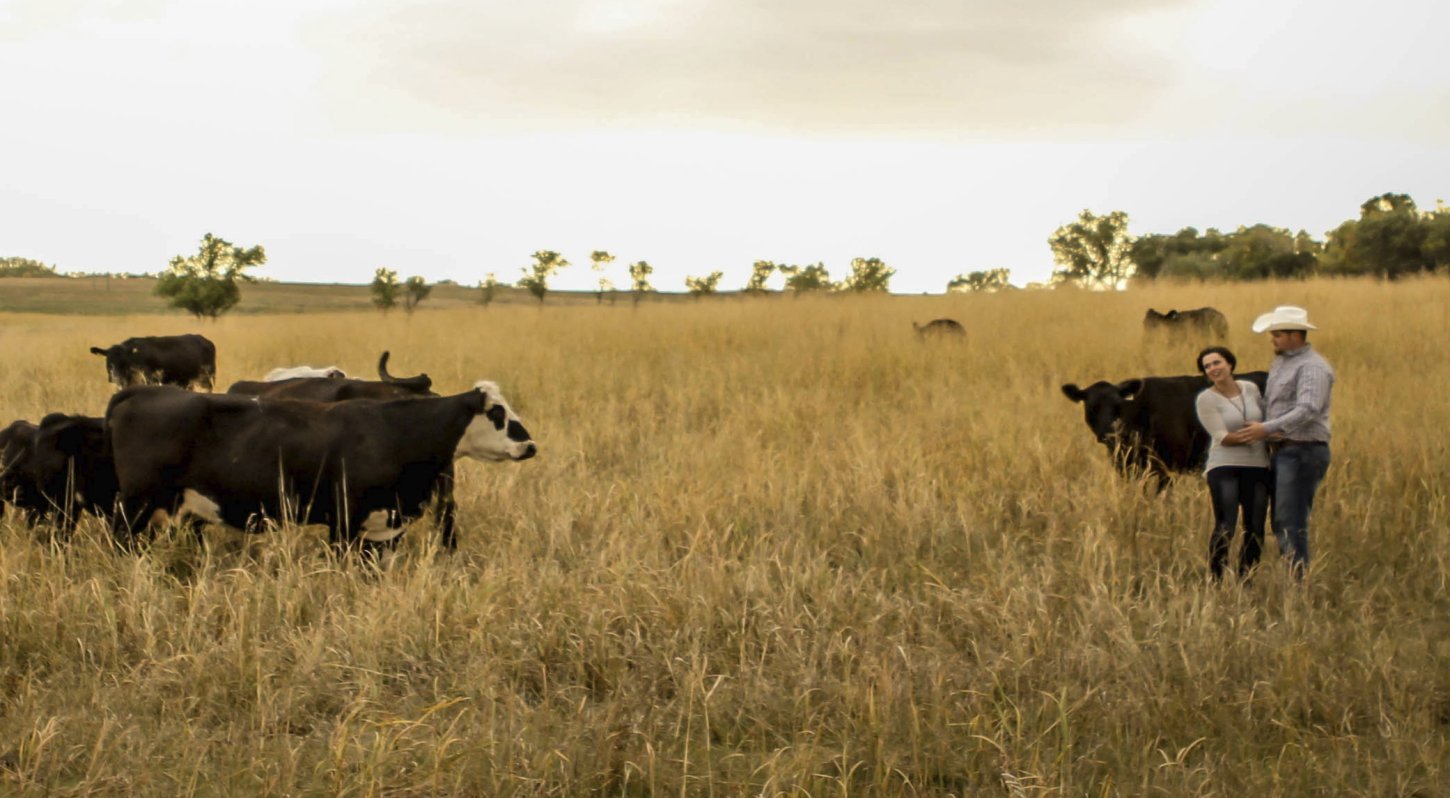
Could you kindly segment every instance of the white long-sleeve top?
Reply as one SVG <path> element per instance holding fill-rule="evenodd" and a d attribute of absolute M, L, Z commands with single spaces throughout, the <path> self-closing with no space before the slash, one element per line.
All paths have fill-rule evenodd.
<path fill-rule="evenodd" d="M 1220 466 L 1269 467 L 1270 461 L 1266 443 L 1262 440 L 1247 445 L 1225 446 L 1222 442 L 1225 435 L 1255 421 L 1262 422 L 1265 414 L 1264 398 L 1255 384 L 1247 381 L 1236 381 L 1241 395 L 1232 399 L 1224 396 L 1211 387 L 1200 392 L 1196 400 L 1196 410 L 1200 424 L 1210 434 L 1211 442 L 1204 473 Z"/>

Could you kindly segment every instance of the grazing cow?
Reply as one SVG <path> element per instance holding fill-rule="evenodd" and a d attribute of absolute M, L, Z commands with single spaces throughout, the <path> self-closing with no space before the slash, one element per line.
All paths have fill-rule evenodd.
<path fill-rule="evenodd" d="M 113 529 L 123 544 L 158 511 L 195 516 L 254 532 L 268 519 L 328 525 L 334 546 L 356 541 L 379 544 L 395 539 L 405 521 L 417 517 L 456 458 L 467 457 L 485 461 L 521 461 L 535 456 L 537 447 L 492 383 L 483 382 L 456 396 L 324 403 L 231 395 L 194 394 L 170 388 L 128 388 L 114 395 L 107 410 L 122 506 Z"/>
<path fill-rule="evenodd" d="M 342 379 L 347 377 L 346 372 L 335 366 L 318 368 L 307 366 L 299 366 L 288 368 L 274 368 L 264 377 L 263 382 L 276 382 L 282 380 L 304 378 Z"/>
<path fill-rule="evenodd" d="M 1146 332 L 1163 331 L 1191 331 L 1200 335 L 1213 337 L 1220 341 L 1228 337 L 1228 324 L 1224 315 L 1213 307 L 1203 307 L 1197 309 L 1180 311 L 1172 309 L 1165 314 L 1150 308 L 1145 315 L 1143 324 Z"/>
<path fill-rule="evenodd" d="M 959 322 L 948 318 L 937 318 L 923 325 L 913 321 L 913 328 L 920 339 L 924 340 L 930 337 L 938 338 L 959 337 L 965 336 L 965 330 Z"/>
<path fill-rule="evenodd" d="M 296 377 L 272 381 L 239 381 L 229 386 L 226 393 L 233 394 L 327 402 L 343 401 L 354 399 L 385 399 L 430 396 L 437 396 L 431 390 L 432 383 L 427 373 L 405 378 L 392 377 L 385 368 L 390 354 L 383 351 L 379 363 L 379 382 L 347 378 Z"/>
<path fill-rule="evenodd" d="M 66 530 L 73 528 L 80 514 L 87 511 L 107 517 L 113 509 L 117 492 L 117 483 L 104 421 L 100 418 L 53 413 L 46 416 L 37 427 L 29 425 L 29 444 L 17 447 L 6 445 L 4 482 L 8 493 L 11 486 L 17 486 L 13 500 L 32 524 L 47 517 L 56 519 L 57 526 Z M 0 435 L 9 433 L 25 422 L 17 422 Z"/>
<path fill-rule="evenodd" d="M 1083 403 L 1086 422 L 1098 441 L 1106 446 L 1120 470 L 1128 474 L 1146 471 L 1157 478 L 1159 490 L 1165 488 L 1171 472 L 1190 472 L 1202 467 L 1209 447 L 1209 437 L 1198 422 L 1195 405 L 1197 395 L 1211 384 L 1202 374 L 1170 377 L 1151 377 L 1129 380 L 1116 384 L 1101 380 L 1083 389 L 1072 383 L 1061 386 L 1062 391 L 1071 401 Z M 1236 377 L 1254 382 L 1262 390 L 1267 378 L 1267 372 L 1250 372 Z"/>
<path fill-rule="evenodd" d="M 214 344 L 203 336 L 189 334 L 175 336 L 133 337 L 108 348 L 91 347 L 91 353 L 105 357 L 109 381 L 121 388 L 137 385 L 172 385 L 189 389 L 195 386 L 207 391 L 212 390 L 216 372 L 216 352 Z"/>
<path fill-rule="evenodd" d="M 38 509 L 43 506 L 29 468 L 37 426 L 27 421 L 17 420 L 0 431 L 0 509 L 6 501 L 25 511 L 28 520 L 33 522 L 38 519 Z"/>

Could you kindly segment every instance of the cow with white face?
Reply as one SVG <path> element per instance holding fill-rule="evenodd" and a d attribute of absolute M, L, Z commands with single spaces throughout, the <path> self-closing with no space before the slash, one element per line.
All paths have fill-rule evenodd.
<path fill-rule="evenodd" d="M 307 378 L 322 379 L 346 379 L 347 375 L 343 370 L 335 366 L 323 367 L 298 366 L 285 368 L 274 368 L 264 377 L 263 382 L 277 382 L 282 380 Z"/>
<path fill-rule="evenodd" d="M 427 502 L 446 489 L 450 495 L 453 462 L 463 456 L 490 462 L 526 460 L 536 455 L 537 447 L 492 382 L 480 382 L 472 390 L 454 396 L 325 402 L 230 395 L 195 394 L 168 388 L 127 388 L 116 395 L 106 410 L 122 503 L 115 530 L 124 544 L 159 512 L 174 515 L 186 512 L 240 529 L 260 530 L 267 520 L 295 519 L 298 524 L 327 524 L 336 546 L 358 541 L 385 542 L 397 537 L 405 521 L 419 516 Z M 444 530 L 444 545 L 452 549 L 451 527 Z"/>

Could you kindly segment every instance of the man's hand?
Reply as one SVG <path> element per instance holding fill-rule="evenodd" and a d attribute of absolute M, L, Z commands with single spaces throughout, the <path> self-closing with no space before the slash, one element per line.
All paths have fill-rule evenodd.
<path fill-rule="evenodd" d="M 1227 434 L 1222 440 L 1222 444 L 1231 446 L 1244 445 L 1265 439 L 1269 435 L 1261 422 L 1251 422 L 1244 427 L 1236 431 Z"/>

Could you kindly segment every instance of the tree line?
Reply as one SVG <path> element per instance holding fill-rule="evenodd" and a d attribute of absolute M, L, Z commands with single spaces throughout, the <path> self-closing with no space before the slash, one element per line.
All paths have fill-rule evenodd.
<path fill-rule="evenodd" d="M 1115 289 L 1132 280 L 1182 279 L 1199 280 L 1253 280 L 1315 276 L 1370 275 L 1390 280 L 1450 267 L 1450 207 L 1439 201 L 1433 211 L 1421 211 L 1410 196 L 1386 192 L 1361 204 L 1358 218 L 1347 220 L 1328 232 L 1321 242 L 1302 230 L 1295 232 L 1265 224 L 1253 224 L 1227 233 L 1211 228 L 1202 233 L 1190 226 L 1172 234 L 1130 235 L 1128 213 L 1117 210 L 1101 216 L 1085 209 L 1075 221 L 1058 228 L 1048 242 L 1058 268 L 1052 281 Z"/>

